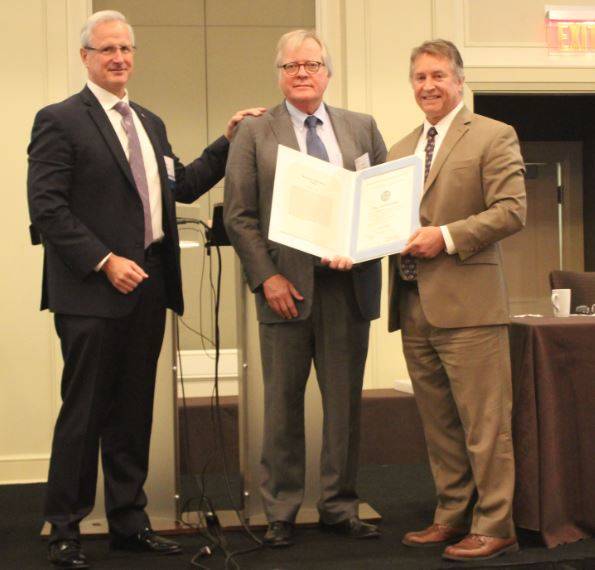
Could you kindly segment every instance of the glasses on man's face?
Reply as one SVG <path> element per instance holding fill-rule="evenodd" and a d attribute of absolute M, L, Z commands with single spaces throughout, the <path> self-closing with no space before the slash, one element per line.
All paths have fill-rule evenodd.
<path fill-rule="evenodd" d="M 124 56 L 131 55 L 136 50 L 136 46 L 126 45 L 109 45 L 101 48 L 95 48 L 88 46 L 83 49 L 90 51 L 94 51 L 105 57 L 111 57 L 115 56 L 118 51 Z"/>
<path fill-rule="evenodd" d="M 315 74 L 319 71 L 320 67 L 325 65 L 324 63 L 316 61 L 307 61 L 303 62 L 291 62 L 277 66 L 282 69 L 289 76 L 293 76 L 297 75 L 302 66 L 306 72 L 311 75 Z"/>
<path fill-rule="evenodd" d="M 589 315 L 595 315 L 595 304 L 594 304 L 589 307 L 588 305 L 580 305 L 576 307 L 575 312 L 576 314 Z"/>

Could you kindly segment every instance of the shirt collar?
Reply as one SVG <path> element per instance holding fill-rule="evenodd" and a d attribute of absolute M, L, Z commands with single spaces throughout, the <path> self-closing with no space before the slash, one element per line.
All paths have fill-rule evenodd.
<path fill-rule="evenodd" d="M 294 106 L 289 101 L 285 100 L 286 106 L 291 118 L 292 122 L 295 127 L 301 128 L 305 128 L 304 121 L 309 115 L 301 111 Z M 321 103 L 317 110 L 312 114 L 321 120 L 323 124 L 329 124 L 330 120 L 329 116 L 324 103 Z"/>
<path fill-rule="evenodd" d="M 117 103 L 121 101 L 129 105 L 129 100 L 128 91 L 125 92 L 125 96 L 121 99 L 114 94 L 110 92 L 89 80 L 87 80 L 87 85 L 88 87 L 98 100 L 103 109 L 107 111 L 113 108 Z"/>
<path fill-rule="evenodd" d="M 427 133 L 430 128 L 433 127 L 436 129 L 438 136 L 441 136 L 443 138 L 448 131 L 454 119 L 458 113 L 464 106 L 464 102 L 461 100 L 457 106 L 453 109 L 444 117 L 437 123 L 433 126 L 426 118 L 424 121 L 424 126 L 422 135 L 424 138 L 427 137 Z"/>

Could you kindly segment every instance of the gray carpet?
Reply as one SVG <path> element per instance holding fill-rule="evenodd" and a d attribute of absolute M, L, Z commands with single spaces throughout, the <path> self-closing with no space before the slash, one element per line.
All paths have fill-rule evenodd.
<path fill-rule="evenodd" d="M 383 515 L 381 540 L 354 541 L 321 533 L 317 528 L 297 529 L 295 547 L 281 550 L 262 549 L 236 558 L 241 570 L 342 570 L 393 569 L 430 570 L 442 568 L 511 568 L 537 570 L 595 570 L 595 539 L 562 546 L 550 550 L 544 547 L 534 533 L 520 532 L 521 552 L 481 564 L 448 563 L 440 559 L 440 548 L 412 549 L 401 545 L 400 540 L 405 531 L 424 527 L 430 520 L 433 508 L 433 485 L 426 463 L 410 465 L 364 466 L 360 473 L 360 494 Z M 45 485 L 29 485 L 0 486 L 0 569 L 5 570 L 23 570 L 51 568 L 46 559 L 46 544 L 39 537 Z M 185 550 L 181 556 L 162 558 L 109 551 L 107 538 L 85 540 L 85 551 L 95 569 L 141 570 L 191 568 L 190 559 L 207 541 L 199 535 L 186 535 L 178 537 Z M 229 501 L 222 487 L 220 475 L 212 474 L 206 484 L 217 508 L 225 508 Z M 240 532 L 225 534 L 228 549 L 233 551 L 253 547 L 253 543 Z M 224 568 L 224 556 L 218 551 L 213 556 L 201 559 L 201 563 L 212 570 Z M 187 498 L 196 492 L 193 482 L 186 480 L 185 491 Z"/>

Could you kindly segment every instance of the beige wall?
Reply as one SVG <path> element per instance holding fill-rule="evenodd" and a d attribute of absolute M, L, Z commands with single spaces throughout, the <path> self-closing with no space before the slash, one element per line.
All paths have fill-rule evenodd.
<path fill-rule="evenodd" d="M 54 419 L 59 403 L 59 376 L 61 364 L 50 315 L 39 311 L 41 275 L 42 249 L 29 244 L 26 195 L 26 149 L 35 112 L 43 105 L 63 98 L 81 84 L 80 67 L 71 67 L 72 53 L 76 58 L 76 35 L 72 35 L 86 16 L 86 3 L 76 0 L 23 0 L 15 10 L 1 12 L 0 50 L 14 55 L 6 58 L 3 87 L 0 91 L 0 113 L 6 141 L 2 150 L 2 170 L 5 174 L 3 216 L 0 225 L 3 269 L 0 289 L 3 305 L 1 314 L 0 371 L 0 482 L 45 480 Z"/>
<path fill-rule="evenodd" d="M 25 116 L 31 124 L 34 110 L 44 103 L 47 92 L 46 67 L 40 55 L 47 52 L 44 29 L 45 22 L 39 10 L 30 1 L 12 22 L 1 21 L 2 29 L 9 32 L 0 39 L 4 53 L 16 44 L 25 46 L 19 58 L 8 58 L 7 77 L 19 77 L 13 85 L 27 86 L 17 99 L 13 90 L 2 89 L 0 105 L 3 124 L 11 134 L 11 144 L 3 147 L 2 170 L 9 173 L 5 194 L 8 199 L 8 208 L 2 217 L 3 273 L 1 284 L 4 301 L 2 313 L 2 339 L 0 347 L 1 377 L 0 415 L 3 428 L 0 432 L 1 470 L 18 472 L 26 459 L 33 465 L 46 456 L 49 442 L 49 425 L 39 425 L 38 416 L 49 420 L 54 394 L 52 384 L 41 380 L 47 378 L 45 371 L 51 360 L 51 347 L 48 341 L 48 318 L 37 311 L 39 295 L 39 265 L 42 251 L 30 247 L 28 243 L 26 202 L 24 188 L 26 173 L 26 149 L 28 134 L 21 121 Z M 15 27 L 29 28 L 30 36 L 24 41 L 16 32 Z M 31 430 L 29 426 L 39 426 L 41 430 Z M 22 457 L 23 448 L 27 450 L 28 457 Z M 28 394 L 37 394 L 32 399 Z M 35 360 L 29 357 L 35 353 Z"/>
<path fill-rule="evenodd" d="M 171 2 L 156 0 L 94 0 L 94 10 L 115 9 L 124 13 L 134 27 L 138 49 L 136 57 L 136 72 L 130 84 L 131 97 L 160 115 L 164 120 L 175 152 L 185 161 L 193 160 L 207 143 L 214 140 L 223 133 L 228 120 L 235 110 L 255 106 L 272 106 L 280 100 L 273 64 L 274 49 L 279 36 L 290 29 L 314 26 L 314 0 L 295 1 L 291 0 L 178 0 Z M 213 304 L 209 279 L 210 268 L 216 272 L 216 257 L 208 258 L 202 248 L 182 251 L 182 263 L 186 308 L 184 322 L 210 338 L 214 337 L 212 321 Z M 220 325 L 222 348 L 236 348 L 234 270 L 234 256 L 231 248 L 222 248 L 223 272 Z M 210 219 L 213 205 L 223 200 L 222 183 L 191 206 L 178 206 L 179 215 L 205 220 Z M 185 350 L 203 348 L 201 338 L 186 327 L 180 326 L 180 347 Z M 196 226 L 183 226 L 181 239 L 197 239 Z"/>
<path fill-rule="evenodd" d="M 544 4 L 536 0 L 501 0 L 495 3 L 466 0 L 348 0 L 343 2 L 329 0 L 317 2 L 317 24 L 323 35 L 329 40 L 333 54 L 339 64 L 329 102 L 373 114 L 389 147 L 421 122 L 423 118 L 414 101 L 408 81 L 408 59 L 411 48 L 426 39 L 439 36 L 454 41 L 461 51 L 465 63 L 467 82 L 465 102 L 472 107 L 473 92 L 591 92 L 595 90 L 595 75 L 592 68 L 592 54 L 560 55 L 550 54 L 545 44 L 544 21 Z M 385 270 L 381 319 L 373 323 L 365 387 L 386 387 L 407 376 L 399 335 L 386 333 L 387 288 Z M 576 0 L 565 5 L 590 5 L 588 0 Z"/>
<path fill-rule="evenodd" d="M 0 355 L 0 482 L 45 479 L 53 420 L 57 407 L 60 360 L 49 314 L 38 312 L 41 250 L 28 244 L 25 192 L 26 147 L 35 111 L 44 104 L 61 99 L 81 86 L 81 69 L 76 62 L 76 32 L 90 3 L 85 0 L 21 0 L 11 14 L 3 13 L 1 45 L 5 54 L 18 49 L 18 56 L 5 58 L 5 87 L 1 92 L 0 110 L 8 144 L 3 148 L 2 163 L 5 176 L 4 209 L 0 227 L 4 270 L 0 288 L 3 304 Z M 550 57 L 542 42 L 543 5 L 539 2 L 510 0 L 495 3 L 461 0 L 317 0 L 315 18 L 335 57 L 336 73 L 328 92 L 329 102 L 374 114 L 389 146 L 422 120 L 414 103 L 406 77 L 410 47 L 431 36 L 452 38 L 460 48 L 466 63 L 468 81 L 472 89 L 495 91 L 551 91 L 582 92 L 595 90 L 592 64 L 586 56 Z M 137 76 L 131 85 L 131 95 L 164 117 L 177 152 L 187 160 L 223 130 L 226 119 L 235 108 L 262 103 L 269 106 L 279 100 L 270 63 L 275 41 L 285 29 L 312 23 L 312 2 L 227 0 L 149 2 L 145 0 L 129 0 L 125 10 L 138 30 Z M 386 287 L 383 292 L 383 318 L 374 324 L 366 386 L 386 386 L 407 375 L 400 352 L 398 335 L 386 334 Z M 194 250 L 184 253 L 185 285 L 191 324 L 198 326 L 197 286 L 201 256 Z M 227 251 L 223 329 L 235 332 L 232 267 Z M 220 198 L 220 189 L 201 201 L 198 216 L 208 218 L 211 203 Z M 225 346 L 235 347 L 235 333 L 225 332 Z M 514 27 L 501 18 L 501 14 L 514 14 Z M 196 341 L 185 335 L 184 344 L 189 347 Z M 243 88 L 248 81 L 255 81 L 257 88 Z M 125 4 L 114 0 L 110 8 Z M 565 0 L 565 4 L 589 4 Z"/>
<path fill-rule="evenodd" d="M 300 2 L 272 0 L 223 2 L 193 0 L 108 2 L 85 0 L 22 0 L 16 13 L 3 12 L 1 45 L 8 54 L 20 45 L 19 57 L 8 58 L 6 75 L 19 90 L 2 90 L 2 120 L 12 143 L 3 152 L 2 162 L 6 175 L 7 201 L 1 226 L 5 270 L 0 286 L 3 297 L 0 384 L 0 483 L 38 481 L 46 479 L 53 426 L 60 402 L 59 389 L 61 359 L 50 313 L 38 311 L 40 295 L 42 248 L 29 245 L 26 197 L 26 149 L 35 112 L 44 105 L 63 99 L 83 87 L 85 74 L 78 60 L 78 32 L 92 9 L 122 9 L 135 25 L 139 47 L 135 77 L 130 86 L 131 95 L 163 117 L 176 150 L 183 160 L 192 160 L 207 142 L 222 134 L 229 117 L 236 109 L 261 104 L 269 107 L 279 100 L 271 57 L 278 37 L 289 29 L 314 25 L 314 1 Z M 185 291 L 190 325 L 199 329 L 199 276 L 203 261 L 202 250 L 184 251 Z M 223 346 L 235 347 L 235 304 L 232 253 L 229 248 L 223 251 L 225 275 L 222 308 Z M 181 214 L 208 219 L 213 203 L 222 200 L 221 186 L 199 202 L 199 207 L 182 207 Z M 182 331 L 184 348 L 201 347 L 195 337 Z M 211 328 L 208 310 L 203 311 L 203 329 L 209 333 Z M 209 307 L 209 294 L 203 294 L 203 306 Z M 239 88 L 247 82 L 254 86 L 249 89 Z"/>
<path fill-rule="evenodd" d="M 434 2 L 427 0 L 413 2 L 389 0 L 349 0 L 345 2 L 319 2 L 317 17 L 318 26 L 323 36 L 329 39 L 329 46 L 337 63 L 334 90 L 329 93 L 329 102 L 354 110 L 370 113 L 375 117 L 388 148 L 420 123 L 422 117 L 413 99 L 408 79 L 408 58 L 411 48 L 433 35 Z M 388 266 L 386 258 L 383 262 L 382 317 L 372 324 L 370 348 L 365 380 L 365 388 L 383 388 L 394 387 L 396 381 L 403 388 L 409 381 L 400 343 L 400 333 L 388 334 L 387 329 L 387 314 Z"/>

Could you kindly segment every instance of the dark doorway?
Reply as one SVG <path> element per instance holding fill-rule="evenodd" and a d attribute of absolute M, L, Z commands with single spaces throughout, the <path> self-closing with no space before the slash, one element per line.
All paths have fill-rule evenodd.
<path fill-rule="evenodd" d="M 560 95 L 476 94 L 474 98 L 474 109 L 477 113 L 500 120 L 514 126 L 521 142 L 540 142 L 546 147 L 548 142 L 559 141 L 574 141 L 582 143 L 583 216 L 584 248 L 584 271 L 595 271 L 595 194 L 595 95 L 584 95 L 564 94 Z"/>

